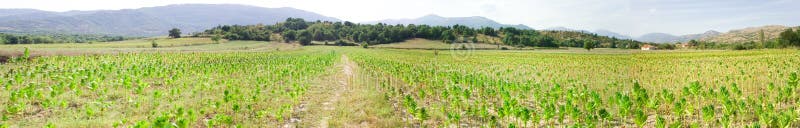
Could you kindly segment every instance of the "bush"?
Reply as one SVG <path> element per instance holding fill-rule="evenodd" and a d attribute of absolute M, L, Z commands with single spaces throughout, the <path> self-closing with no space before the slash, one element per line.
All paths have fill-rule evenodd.
<path fill-rule="evenodd" d="M 309 38 L 302 37 L 298 40 L 301 45 L 311 45 L 312 40 Z"/>
<path fill-rule="evenodd" d="M 211 38 L 212 41 L 218 44 L 220 43 L 221 37 L 220 35 L 213 35 Z"/>
<path fill-rule="evenodd" d="M 335 42 L 335 45 L 340 46 L 354 46 L 354 44 L 351 44 L 343 40 L 339 40 Z"/>
<path fill-rule="evenodd" d="M 747 50 L 747 49 L 744 45 L 740 44 L 738 44 L 734 46 L 733 49 L 736 50 Z"/>
<path fill-rule="evenodd" d="M 667 43 L 662 43 L 664 44 L 661 44 L 657 47 L 660 49 L 669 50 L 673 50 L 677 47 L 673 44 Z"/>
<path fill-rule="evenodd" d="M 368 45 L 370 44 L 366 43 L 361 43 L 362 48 L 368 48 Z"/>
<path fill-rule="evenodd" d="M 157 48 L 158 47 L 158 43 L 154 40 L 153 39 L 151 44 L 153 48 Z"/>
<path fill-rule="evenodd" d="M 509 48 L 505 47 L 501 47 L 501 50 L 509 50 Z"/>

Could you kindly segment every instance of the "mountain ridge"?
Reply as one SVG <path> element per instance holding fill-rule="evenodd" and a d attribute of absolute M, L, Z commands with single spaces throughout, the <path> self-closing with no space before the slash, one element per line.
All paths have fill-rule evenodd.
<path fill-rule="evenodd" d="M 753 41 L 754 42 L 760 42 L 760 34 L 762 30 L 764 32 L 765 40 L 770 41 L 780 37 L 780 33 L 789 28 L 798 28 L 798 26 L 793 26 L 793 27 L 781 25 L 763 25 L 765 26 L 745 27 L 747 28 L 735 29 L 731 30 L 725 33 L 720 34 L 716 36 L 701 38 L 700 41 L 712 42 L 725 43 L 740 43 Z"/>
<path fill-rule="evenodd" d="M 34 11 L 19 13 L 8 13 L 0 12 L 0 14 L 8 14 L 10 15 L 0 16 L 0 32 L 21 33 L 45 33 L 54 32 L 59 33 L 92 34 L 122 35 L 131 36 L 149 36 L 164 35 L 166 31 L 172 28 L 180 28 L 186 33 L 197 32 L 224 24 L 238 24 L 242 25 L 253 24 L 273 24 L 284 20 L 289 17 L 300 18 L 312 21 L 318 20 L 327 21 L 342 21 L 338 19 L 303 10 L 288 7 L 274 8 L 267 8 L 247 5 L 231 4 L 176 4 L 172 5 L 139 8 L 135 9 L 105 10 L 77 11 L 56 12 L 44 11 Z"/>
<path fill-rule="evenodd" d="M 658 43 L 674 43 L 687 42 L 691 40 L 695 40 L 708 42 L 725 43 L 733 43 L 756 42 L 760 42 L 760 33 L 763 29 L 765 37 L 764 36 L 765 40 L 770 41 L 780 37 L 778 35 L 790 26 L 778 25 L 764 25 L 762 26 L 755 26 L 729 30 L 728 32 L 719 32 L 714 30 L 710 30 L 703 33 L 693 34 L 689 34 L 677 36 L 669 34 L 663 33 L 651 33 L 641 36 L 636 40 L 642 41 Z"/>
<path fill-rule="evenodd" d="M 495 28 L 506 27 L 512 27 L 520 29 L 533 29 L 525 25 L 519 24 L 515 25 L 507 24 L 502 24 L 498 22 L 485 17 L 480 16 L 458 17 L 445 17 L 434 14 L 429 14 L 424 16 L 416 18 L 394 19 L 386 19 L 374 21 L 361 22 L 367 24 L 385 23 L 386 24 L 424 24 L 434 26 L 450 26 L 458 24 L 459 25 L 463 25 L 474 28 L 489 27 Z"/>

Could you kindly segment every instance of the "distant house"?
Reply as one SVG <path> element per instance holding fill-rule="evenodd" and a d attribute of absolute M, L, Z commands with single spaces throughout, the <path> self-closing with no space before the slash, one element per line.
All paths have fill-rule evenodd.
<path fill-rule="evenodd" d="M 647 44 L 643 44 L 645 45 L 641 46 L 641 50 L 656 50 L 657 48 L 658 47 L 651 45 Z"/>
<path fill-rule="evenodd" d="M 692 46 L 687 42 L 688 43 L 683 43 L 677 44 L 679 47 L 684 48 L 688 48 Z"/>

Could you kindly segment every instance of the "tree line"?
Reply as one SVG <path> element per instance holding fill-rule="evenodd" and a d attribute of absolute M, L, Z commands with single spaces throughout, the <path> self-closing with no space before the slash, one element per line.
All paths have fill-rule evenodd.
<path fill-rule="evenodd" d="M 779 45 L 788 46 L 800 47 L 800 29 L 798 29 L 794 31 L 793 32 L 791 28 L 789 28 L 784 31 L 785 32 L 780 33 L 779 44 Z"/>
<path fill-rule="evenodd" d="M 518 29 L 510 27 L 504 27 L 496 29 L 490 27 L 476 28 L 471 28 L 463 25 L 443 26 L 417 25 L 413 24 L 405 25 L 400 24 L 396 25 L 390 25 L 381 23 L 375 24 L 358 24 L 347 21 L 343 22 L 316 21 L 311 22 L 298 18 L 289 18 L 282 22 L 272 25 L 265 25 L 261 24 L 253 25 L 221 25 L 197 34 L 201 36 L 213 37 L 216 36 L 231 40 L 245 40 L 298 42 L 304 45 L 308 45 L 313 41 L 323 41 L 350 42 L 364 44 L 382 44 L 400 42 L 414 38 L 420 38 L 432 40 L 440 40 L 445 43 L 464 43 L 468 42 L 475 43 L 500 43 L 513 46 L 524 47 L 583 47 L 584 44 L 591 44 L 595 47 L 602 48 L 637 48 L 641 42 L 630 40 L 624 40 L 580 32 L 543 31 L 524 29 Z M 478 35 L 499 39 L 501 41 L 497 42 L 486 40 L 478 40 Z"/>
<path fill-rule="evenodd" d="M 61 43 L 81 43 L 98 42 L 119 41 L 129 39 L 133 39 L 129 37 L 118 36 L 96 35 L 88 35 L 66 34 L 53 34 L 31 35 L 9 34 L 0 33 L 0 44 L 38 44 Z"/>

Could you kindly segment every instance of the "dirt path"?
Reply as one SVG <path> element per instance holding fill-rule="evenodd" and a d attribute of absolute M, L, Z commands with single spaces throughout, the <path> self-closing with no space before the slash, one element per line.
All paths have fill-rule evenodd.
<path fill-rule="evenodd" d="M 314 84 L 309 86 L 309 92 L 293 113 L 293 117 L 290 122 L 283 126 L 284 128 L 305 127 L 323 128 L 332 127 L 386 127 L 399 126 L 400 119 L 396 119 L 393 112 L 394 110 L 390 103 L 384 99 L 384 95 L 376 90 L 376 83 L 370 83 L 371 79 L 361 73 L 357 64 L 349 59 L 346 55 L 342 55 L 339 62 L 335 65 L 330 74 L 320 77 Z"/>
<path fill-rule="evenodd" d="M 314 84 L 309 86 L 309 92 L 299 105 L 295 110 L 294 115 L 287 124 L 283 125 L 284 128 L 305 127 L 316 127 L 327 128 L 330 124 L 332 120 L 336 118 L 336 114 L 343 110 L 339 107 L 338 107 L 342 98 L 349 98 L 345 94 L 350 92 L 353 80 L 356 76 L 354 72 L 356 68 L 355 63 L 349 60 L 346 55 L 342 55 L 340 61 L 334 65 L 331 74 L 323 76 Z"/>
<path fill-rule="evenodd" d="M 329 115 L 324 115 L 319 122 L 319 126 L 323 128 L 327 128 L 329 125 L 328 119 L 329 121 L 333 115 L 331 115 L 336 108 L 337 107 L 333 104 L 338 102 L 343 93 L 349 90 L 352 81 L 355 77 L 352 69 L 356 66 L 353 62 L 348 59 L 346 55 L 342 55 L 341 60 L 341 66 L 340 64 L 341 70 L 340 75 L 337 76 L 337 85 L 336 89 L 332 90 L 334 95 L 326 101 L 322 103 L 323 109 Z"/>

